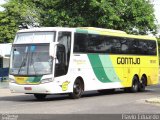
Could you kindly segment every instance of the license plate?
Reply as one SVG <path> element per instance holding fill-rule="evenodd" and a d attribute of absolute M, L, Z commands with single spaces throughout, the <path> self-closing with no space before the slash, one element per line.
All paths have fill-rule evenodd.
<path fill-rule="evenodd" d="M 32 88 L 30 87 L 24 87 L 25 90 L 32 90 Z"/>

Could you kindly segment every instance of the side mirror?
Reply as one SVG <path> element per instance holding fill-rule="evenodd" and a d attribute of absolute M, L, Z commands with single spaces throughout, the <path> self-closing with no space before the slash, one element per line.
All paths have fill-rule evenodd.
<path fill-rule="evenodd" d="M 56 47 L 58 44 L 58 42 L 52 42 L 51 44 L 50 42 L 49 51 L 49 56 L 52 56 L 54 59 L 56 56 L 56 52 L 55 54 Z"/>

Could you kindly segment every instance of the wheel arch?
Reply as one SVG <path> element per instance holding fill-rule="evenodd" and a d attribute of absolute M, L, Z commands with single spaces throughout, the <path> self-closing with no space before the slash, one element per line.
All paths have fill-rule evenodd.
<path fill-rule="evenodd" d="M 140 83 L 139 78 L 138 74 L 136 74 L 133 76 L 134 77 L 132 78 L 137 77 L 138 83 L 139 81 Z M 134 78 L 132 81 L 133 83 Z"/>
<path fill-rule="evenodd" d="M 70 97 L 74 99 L 76 99 L 80 98 L 84 91 L 84 82 L 82 77 L 80 76 L 79 76 L 74 80 L 73 87 L 73 91 L 70 93 L 69 94 Z"/>

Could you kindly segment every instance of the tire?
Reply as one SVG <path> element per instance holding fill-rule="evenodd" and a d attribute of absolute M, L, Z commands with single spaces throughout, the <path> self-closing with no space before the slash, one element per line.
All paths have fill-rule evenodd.
<path fill-rule="evenodd" d="M 73 92 L 69 94 L 72 99 L 76 99 L 80 98 L 83 93 L 84 89 L 84 85 L 82 81 L 83 80 L 77 79 L 76 80 L 74 83 L 73 88 Z"/>
<path fill-rule="evenodd" d="M 34 97 L 38 100 L 45 100 L 45 99 L 47 95 L 45 94 L 34 94 Z"/>
<path fill-rule="evenodd" d="M 145 90 L 145 86 L 146 88 L 147 81 L 145 76 L 143 76 L 142 75 L 141 80 L 139 87 L 139 91 L 142 92 L 146 91 Z"/>
<path fill-rule="evenodd" d="M 112 93 L 116 90 L 114 89 L 103 89 L 101 90 L 97 90 L 98 92 L 102 94 Z"/>
<path fill-rule="evenodd" d="M 138 92 L 139 88 L 139 81 L 137 77 L 135 75 L 132 81 L 132 85 L 130 89 L 130 93 L 131 92 L 133 93 Z"/>

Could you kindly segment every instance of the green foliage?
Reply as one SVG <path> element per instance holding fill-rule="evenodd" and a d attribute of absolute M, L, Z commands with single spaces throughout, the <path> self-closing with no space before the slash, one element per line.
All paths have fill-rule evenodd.
<path fill-rule="evenodd" d="M 0 42 L 12 42 L 15 34 L 21 24 L 24 28 L 24 25 L 34 26 L 35 23 L 39 23 L 40 26 L 55 26 L 76 27 L 98 27 L 112 29 L 116 29 L 126 31 L 127 33 L 138 34 L 147 34 L 147 31 L 156 32 L 156 27 L 154 23 L 155 18 L 154 13 L 153 6 L 149 4 L 148 0 L 8 0 L 8 2 L 4 5 L 5 11 L 1 12 L 0 13 Z"/>
<path fill-rule="evenodd" d="M 15 34 L 19 28 L 19 26 L 21 26 L 23 27 L 27 25 L 32 25 L 36 22 L 35 18 L 37 19 L 35 12 L 35 9 L 31 6 L 28 5 L 29 2 L 27 0 L 23 0 L 23 2 L 20 2 L 20 0 L 10 0 L 5 4 L 2 6 L 6 9 L 5 10 L 0 12 L 0 41 L 1 43 L 12 42 L 15 36 Z"/>
<path fill-rule="evenodd" d="M 52 1 L 48 0 L 46 0 L 42 2 L 41 3 L 42 6 L 45 6 L 42 11 L 43 11 L 41 22 L 41 25 L 46 26 L 66 26 L 70 27 L 85 26 L 100 27 L 105 28 L 116 29 L 125 31 L 129 33 L 138 34 L 147 34 L 147 31 L 150 31 L 155 32 L 156 28 L 154 21 L 155 19 L 153 7 L 147 0 L 94 0 L 56 0 Z"/>

